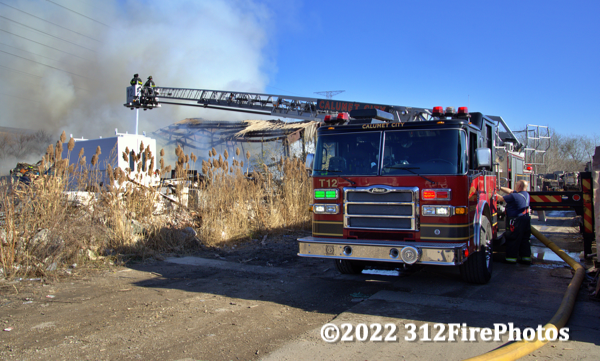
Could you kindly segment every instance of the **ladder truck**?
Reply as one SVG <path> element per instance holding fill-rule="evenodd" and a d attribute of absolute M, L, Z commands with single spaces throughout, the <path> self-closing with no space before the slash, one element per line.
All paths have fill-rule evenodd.
<path fill-rule="evenodd" d="M 483 284 L 488 282 L 492 273 L 493 241 L 504 231 L 498 227 L 498 205 L 495 199 L 502 173 L 495 156 L 503 152 L 518 153 L 523 147 L 501 117 L 468 112 L 468 108 L 436 107 L 432 109 L 268 94 L 213 90 L 157 87 L 159 97 L 149 102 L 135 100 L 136 86 L 128 87 L 126 107 L 149 109 L 165 104 L 192 106 L 253 113 L 289 118 L 319 121 L 315 153 L 307 156 L 306 165 L 312 172 L 313 197 L 312 210 L 312 235 L 298 239 L 298 256 L 331 259 L 340 273 L 359 273 L 370 264 L 384 264 L 393 266 L 426 265 L 459 266 L 463 279 L 468 282 Z M 501 124 L 505 132 L 498 131 Z"/>

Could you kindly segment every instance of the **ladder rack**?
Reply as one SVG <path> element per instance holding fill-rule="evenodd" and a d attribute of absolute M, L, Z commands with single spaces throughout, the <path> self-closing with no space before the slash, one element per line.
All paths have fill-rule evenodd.
<path fill-rule="evenodd" d="M 545 155 L 550 147 L 550 136 L 549 127 L 537 125 L 527 124 L 525 131 L 525 163 L 536 166 L 536 174 L 538 171 L 537 166 L 545 166 Z"/>

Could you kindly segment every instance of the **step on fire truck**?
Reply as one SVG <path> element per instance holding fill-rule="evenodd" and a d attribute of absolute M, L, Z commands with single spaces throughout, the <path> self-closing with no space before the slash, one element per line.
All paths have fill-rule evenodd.
<path fill-rule="evenodd" d="M 496 156 L 510 154 L 511 162 L 518 157 L 523 147 L 501 117 L 468 112 L 467 108 L 437 107 L 430 109 L 256 93 L 159 87 L 160 100 L 155 103 L 134 102 L 135 88 L 130 86 L 126 106 L 132 108 L 151 108 L 161 104 L 185 105 L 262 114 L 290 118 L 320 121 L 315 154 L 307 156 L 307 165 L 312 171 L 314 201 L 311 206 L 313 219 L 312 236 L 298 239 L 299 256 L 333 259 L 340 273 L 359 273 L 368 265 L 374 263 L 399 266 L 416 264 L 458 266 L 465 281 L 482 284 L 488 282 L 492 273 L 493 240 L 499 236 L 498 213 L 495 197 L 502 175 L 508 186 L 513 186 L 524 162 L 511 163 L 512 170 L 502 170 Z M 501 124 L 505 131 L 498 131 Z"/>

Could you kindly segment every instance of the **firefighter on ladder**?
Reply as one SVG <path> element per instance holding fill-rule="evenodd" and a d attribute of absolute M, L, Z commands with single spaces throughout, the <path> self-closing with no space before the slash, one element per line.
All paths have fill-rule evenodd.
<path fill-rule="evenodd" d="M 142 85 L 142 79 L 138 76 L 140 75 L 136 73 L 131 80 L 130 83 L 131 86 L 138 85 Z"/>
<path fill-rule="evenodd" d="M 506 202 L 506 231 L 504 234 L 506 241 L 506 262 L 514 264 L 518 261 L 524 264 L 531 264 L 531 249 L 530 245 L 531 227 L 531 220 L 529 212 L 530 197 L 527 191 L 527 182 L 519 179 L 514 190 L 504 187 L 499 189 L 509 194 L 504 196 L 496 195 L 498 201 L 502 202 Z"/>
<path fill-rule="evenodd" d="M 137 74 L 134 74 L 132 79 L 131 79 L 130 84 L 131 86 L 140 85 L 141 87 L 142 83 L 142 79 L 138 76 L 140 75 L 136 73 Z M 134 102 L 137 101 L 139 101 L 139 94 L 136 94 L 134 98 Z"/>
<path fill-rule="evenodd" d="M 142 93 L 146 95 L 147 101 L 154 104 L 155 102 L 155 96 L 154 92 L 155 84 L 151 75 L 147 79 L 146 83 L 144 84 L 143 91 Z"/>

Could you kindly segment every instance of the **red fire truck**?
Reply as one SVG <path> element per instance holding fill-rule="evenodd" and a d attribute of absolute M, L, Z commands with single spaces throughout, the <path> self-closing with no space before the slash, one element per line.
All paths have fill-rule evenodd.
<path fill-rule="evenodd" d="M 495 195 L 500 181 L 501 165 L 495 161 L 497 149 L 506 150 L 509 143 L 511 151 L 518 153 L 522 147 L 501 117 L 470 113 L 465 106 L 457 109 L 437 107 L 428 109 L 267 94 L 178 88 L 156 88 L 161 95 L 158 104 L 188 105 L 318 121 L 322 124 L 318 130 L 315 152 L 307 158 L 307 164 L 312 170 L 314 201 L 311 207 L 313 214 L 312 236 L 298 239 L 300 257 L 331 258 L 341 273 L 359 273 L 370 263 L 394 265 L 435 265 L 458 266 L 465 281 L 482 284 L 489 281 L 492 273 L 492 240 L 498 236 L 498 216 Z M 133 96 L 136 92 L 134 87 L 129 87 L 126 107 L 152 109 L 157 102 L 136 102 Z M 520 173 L 517 169 L 511 169 L 510 181 Z M 508 136 L 503 136 L 498 128 L 501 123 Z"/>
<path fill-rule="evenodd" d="M 467 108 L 461 107 L 456 114 L 452 108 L 435 107 L 428 121 L 398 122 L 381 110 L 359 110 L 324 118 L 324 125 L 319 128 L 315 155 L 309 159 L 313 177 L 314 195 L 312 236 L 299 239 L 299 255 L 305 257 L 331 258 L 341 273 L 359 273 L 371 262 L 385 263 L 459 266 L 462 277 L 468 282 L 487 283 L 492 275 L 492 240 L 498 236 L 498 217 L 495 196 L 500 178 L 494 163 L 496 148 L 501 141 L 497 128 L 499 122 L 505 125 L 501 118 L 486 116 L 480 113 L 468 113 Z"/>

